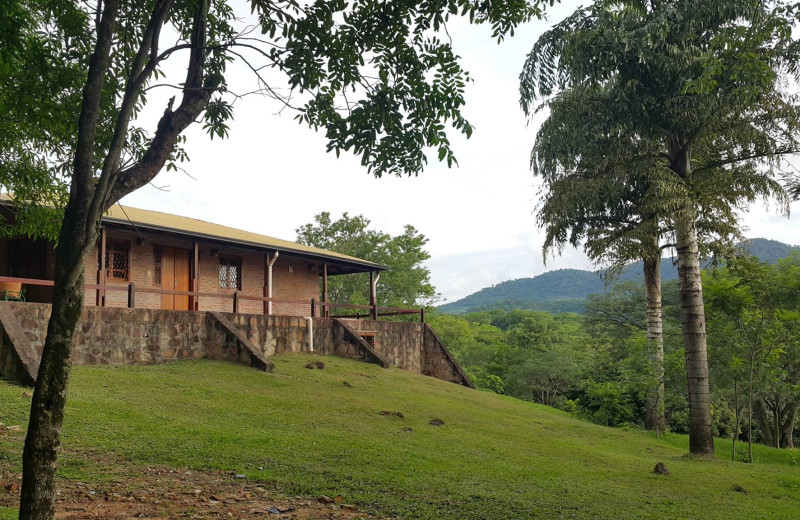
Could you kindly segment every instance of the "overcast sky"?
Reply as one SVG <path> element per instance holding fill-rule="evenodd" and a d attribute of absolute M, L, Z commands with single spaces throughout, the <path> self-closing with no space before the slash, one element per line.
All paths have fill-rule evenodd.
<path fill-rule="evenodd" d="M 186 147 L 192 161 L 183 165 L 189 174 L 163 171 L 151 185 L 123 199 L 123 204 L 192 217 L 284 239 L 295 240 L 295 228 L 312 221 L 314 214 L 329 210 L 335 217 L 346 211 L 369 218 L 375 228 L 397 235 L 409 223 L 429 238 L 431 280 L 447 301 L 454 301 L 485 287 L 510 279 L 534 276 L 547 270 L 566 268 L 591 268 L 582 252 L 568 249 L 561 257 L 549 259 L 545 267 L 541 256 L 542 232 L 535 227 L 534 212 L 538 189 L 529 168 L 529 155 L 538 121 L 527 122 L 518 105 L 517 78 L 528 50 L 541 32 L 575 8 L 573 1 L 550 8 L 550 21 L 532 23 L 519 29 L 514 37 L 498 45 L 487 29 L 454 22 L 449 28 L 455 48 L 475 81 L 468 88 L 465 114 L 476 129 L 469 141 L 452 132 L 451 139 L 460 167 L 450 169 L 431 158 L 428 168 L 416 178 L 372 178 L 353 156 L 326 154 L 324 136 L 294 121 L 294 114 L 268 99 L 253 96 L 237 101 L 229 139 L 211 141 L 197 124 L 188 131 Z M 789 220 L 770 211 L 761 204 L 743 217 L 750 237 L 765 237 L 793 244 L 800 243 L 796 215 Z M 231 86 L 244 92 L 254 85 L 243 70 Z M 158 113 L 165 107 L 154 90 L 149 98 Z"/>

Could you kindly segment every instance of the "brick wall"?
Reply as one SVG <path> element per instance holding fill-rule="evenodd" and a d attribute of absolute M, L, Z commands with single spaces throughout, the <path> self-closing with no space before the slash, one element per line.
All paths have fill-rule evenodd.
<path fill-rule="evenodd" d="M 200 242 L 199 247 L 199 292 L 204 293 L 215 293 L 225 297 L 204 297 L 199 299 L 199 311 L 233 312 L 233 290 L 219 287 L 219 255 L 238 257 L 242 259 L 242 275 L 240 295 L 260 297 L 264 296 L 265 276 L 265 254 L 231 247 L 227 248 Z M 272 314 L 286 316 L 310 316 L 310 300 L 319 300 L 319 265 L 308 261 L 283 255 L 273 264 L 273 298 L 280 300 L 293 300 L 298 303 L 273 303 Z M 130 241 L 129 281 L 107 280 L 107 284 L 121 289 L 106 291 L 106 307 L 127 307 L 127 286 L 132 281 L 137 289 L 153 287 L 153 246 L 158 245 L 181 248 L 191 251 L 194 245 L 189 241 L 174 241 L 146 242 L 137 246 L 136 234 L 119 231 L 108 232 L 108 238 Z M 136 308 L 159 309 L 161 305 L 161 295 L 136 291 Z M 97 270 L 98 254 L 95 246 L 90 254 L 87 264 L 85 284 L 97 284 Z M 263 302 L 239 298 L 239 312 L 247 314 L 263 314 Z M 84 301 L 86 306 L 94 306 L 96 301 L 96 289 L 86 289 Z"/>
<path fill-rule="evenodd" d="M 319 279 L 319 265 L 305 260 L 280 255 L 273 267 L 273 299 L 299 300 L 305 303 L 284 303 L 274 302 L 273 307 L 273 314 L 288 316 L 310 316 L 310 299 L 320 300 Z"/>

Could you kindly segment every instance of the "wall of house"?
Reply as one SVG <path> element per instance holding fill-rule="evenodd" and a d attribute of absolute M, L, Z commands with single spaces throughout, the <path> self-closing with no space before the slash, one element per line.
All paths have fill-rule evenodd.
<path fill-rule="evenodd" d="M 273 314 L 287 316 L 311 316 L 310 299 L 320 300 L 320 264 L 310 262 L 306 260 L 280 255 L 273 267 L 273 297 L 279 299 L 298 300 L 298 303 L 286 303 L 274 302 L 273 307 Z"/>
<path fill-rule="evenodd" d="M 122 240 L 130 242 L 129 277 L 128 281 L 115 280 L 110 278 L 106 278 L 106 284 L 118 289 L 110 289 L 105 292 L 105 307 L 128 307 L 128 283 L 134 283 L 136 289 L 151 288 L 155 287 L 153 280 L 153 243 L 148 241 L 137 245 L 138 235 L 132 232 L 120 231 L 108 232 L 108 238 Z M 135 297 L 135 304 L 137 308 L 150 309 L 161 309 L 161 298 L 159 294 L 137 291 Z M 85 284 L 97 284 L 99 264 L 98 247 L 94 246 L 88 258 L 86 265 Z M 86 289 L 84 295 L 84 305 L 89 306 L 95 306 L 97 299 L 97 289 Z M 189 242 L 180 242 L 176 244 L 169 244 L 175 247 L 192 247 Z"/>
<path fill-rule="evenodd" d="M 219 254 L 242 258 L 242 289 L 239 294 L 260 297 L 264 296 L 265 276 L 265 253 L 201 242 L 199 246 L 199 293 L 218 293 L 225 298 L 199 297 L 198 308 L 202 311 L 233 312 L 233 291 L 219 286 Z M 188 240 L 180 240 L 163 237 L 155 237 L 137 245 L 137 234 L 120 230 L 108 231 L 108 238 L 130 241 L 129 281 L 106 280 L 108 284 L 121 290 L 106 290 L 106 307 L 127 307 L 128 297 L 127 288 L 131 281 L 136 287 L 135 308 L 161 309 L 161 295 L 144 292 L 138 289 L 155 287 L 153 273 L 153 245 L 181 248 L 191 252 L 194 244 Z M 308 261 L 283 255 L 273 264 L 273 298 L 293 301 L 293 303 L 273 302 L 272 314 L 286 316 L 310 316 L 310 300 L 319 300 L 319 265 Z M 90 254 L 87 264 L 85 284 L 97 284 L 98 252 L 95 246 Z M 263 314 L 263 302 L 245 298 L 239 299 L 239 311 L 248 314 Z M 96 305 L 97 293 L 96 289 L 87 289 L 84 298 L 86 307 Z"/>

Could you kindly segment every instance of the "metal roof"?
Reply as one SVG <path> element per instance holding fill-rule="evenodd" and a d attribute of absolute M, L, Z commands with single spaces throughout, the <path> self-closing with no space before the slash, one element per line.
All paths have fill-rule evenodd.
<path fill-rule="evenodd" d="M 340 264 L 349 268 L 343 271 L 349 272 L 389 270 L 387 266 L 327 250 L 259 234 L 208 222 L 202 220 L 155 211 L 145 210 L 116 204 L 103 216 L 103 223 L 114 224 L 173 233 L 273 251 Z"/>
<path fill-rule="evenodd" d="M 390 270 L 387 266 L 327 250 L 212 223 L 192 218 L 116 204 L 103 216 L 102 223 L 158 231 L 199 238 L 262 250 L 275 251 L 318 261 L 326 261 L 339 268 L 328 274 L 338 274 Z M 0 196 L 0 204 L 12 202 L 12 197 L 3 192 Z"/>

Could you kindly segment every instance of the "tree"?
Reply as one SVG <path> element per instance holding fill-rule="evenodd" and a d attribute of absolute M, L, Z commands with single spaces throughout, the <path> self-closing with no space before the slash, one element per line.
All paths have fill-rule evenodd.
<path fill-rule="evenodd" d="M 745 376 L 748 383 L 748 429 L 749 461 L 753 462 L 752 444 L 754 439 L 753 425 L 754 413 L 765 444 L 776 447 L 793 447 L 792 436 L 800 403 L 800 369 L 797 364 L 799 355 L 796 333 L 798 319 L 798 276 L 800 272 L 800 257 L 795 255 L 776 265 L 758 262 L 756 258 L 735 258 L 724 269 L 716 271 L 711 278 L 707 296 L 712 327 L 720 330 L 718 343 L 729 343 L 732 354 L 731 362 Z"/>
<path fill-rule="evenodd" d="M 596 151 L 603 155 L 610 149 L 624 149 L 628 140 L 622 135 L 604 135 L 601 128 L 578 123 L 574 111 L 582 106 L 570 99 L 575 92 L 566 92 L 549 104 L 550 115 L 538 132 L 531 159 L 535 174 L 543 179 L 544 185 L 537 216 L 537 223 L 547 230 L 543 250 L 545 257 L 553 250 L 561 251 L 567 242 L 576 247 L 582 243 L 585 252 L 594 262 L 611 264 L 606 276 L 611 279 L 629 262 L 641 259 L 643 263 L 647 311 L 646 318 L 649 352 L 654 379 L 648 402 L 645 425 L 649 429 L 663 430 L 664 414 L 663 362 L 663 345 L 660 266 L 662 250 L 661 237 L 666 231 L 662 228 L 663 217 L 656 206 L 646 199 L 652 198 L 652 182 L 638 169 L 620 172 L 614 169 L 598 172 L 599 165 L 593 158 L 598 154 L 586 153 L 586 142 L 598 146 Z M 593 157 L 587 161 L 575 160 L 583 156 Z"/>
<path fill-rule="evenodd" d="M 332 220 L 329 211 L 315 215 L 313 223 L 305 224 L 296 230 L 298 243 L 327 249 L 387 266 L 391 270 L 382 273 L 378 283 L 377 300 L 380 306 L 404 308 L 420 305 L 432 305 L 439 297 L 430 281 L 430 271 L 422 264 L 431 257 L 424 248 L 429 240 L 412 226 L 406 225 L 402 234 L 395 236 L 369 228 L 371 222 L 362 215 L 351 217 L 346 211 L 339 220 Z M 329 301 L 336 303 L 367 304 L 370 291 L 368 276 L 362 274 L 331 278 L 328 284 Z"/>
<path fill-rule="evenodd" d="M 70 43 L 83 30 L 79 10 L 66 7 L 57 13 L 47 7 L 51 2 L 34 0 L 23 4 L 10 0 L 0 7 L 0 78 L 4 86 L 0 91 L 0 125 L 4 129 L 0 136 L 0 186 L 13 190 L 16 218 L 0 223 L 0 232 L 6 235 L 23 234 L 34 238 L 45 237 L 55 238 L 58 232 L 67 195 L 65 176 L 69 170 L 69 145 L 76 135 L 73 114 L 79 110 L 80 90 L 84 73 L 82 64 L 65 58 Z M 50 29 L 58 32 L 57 37 L 35 30 L 39 25 L 49 25 L 56 15 L 61 21 Z"/>
<path fill-rule="evenodd" d="M 17 43 L 40 37 L 49 63 L 61 62 L 72 71 L 85 71 L 54 98 L 66 120 L 52 120 L 37 110 L 23 115 L 20 136 L 0 141 L 4 158 L 26 145 L 37 167 L 49 160 L 48 136 L 31 130 L 54 125 L 54 132 L 65 137 L 52 160 L 69 165 L 63 174 L 70 187 L 58 238 L 52 311 L 32 402 L 24 455 L 20 519 L 45 519 L 53 517 L 55 472 L 68 385 L 72 341 L 83 303 L 84 266 L 97 239 L 102 214 L 122 197 L 151 181 L 163 169 L 186 157 L 180 146 L 185 129 L 201 118 L 210 136 L 225 137 L 232 110 L 226 72 L 229 62 L 241 59 L 257 76 L 261 90 L 290 105 L 295 94 L 304 99 L 296 117 L 313 128 L 325 128 L 329 152 L 353 151 L 374 175 L 418 173 L 427 161 L 423 150 L 434 147 L 440 160 L 453 164 L 445 123 L 468 136 L 473 129 L 460 113 L 467 76 L 448 42 L 438 39 L 450 16 L 467 15 L 472 22 L 491 24 L 494 37 L 501 38 L 518 23 L 540 14 L 537 4 L 519 0 L 479 3 L 457 0 L 448 3 L 318 0 L 314 2 L 254 0 L 248 2 L 257 23 L 242 27 L 227 0 L 106 0 L 95 3 L 73 0 L 25 3 L 32 12 L 18 33 L 2 37 Z M 169 101 L 152 134 L 135 123 L 147 104 L 147 92 L 163 79 L 165 61 L 185 57 L 185 76 L 175 81 L 178 95 Z M 268 67 L 285 75 L 289 93 L 281 95 L 262 73 Z M 0 70 L 2 82 L 18 93 L 23 88 L 13 68 Z M 24 175 L 5 181 L 16 192 L 29 179 Z M 10 11 L 19 15 L 21 3 L 12 0 Z M 69 100 L 78 97 L 77 110 L 68 111 Z M 162 38 L 177 42 L 163 50 Z M 39 85 L 50 86 L 46 74 Z"/>
<path fill-rule="evenodd" d="M 690 419 L 690 452 L 701 454 L 713 454 L 705 325 L 699 259 L 698 217 L 703 207 L 717 207 L 733 215 L 742 200 L 730 200 L 717 189 L 734 184 L 751 187 L 748 199 L 758 193 L 776 195 L 785 204 L 785 191 L 775 180 L 782 156 L 797 152 L 798 107 L 793 97 L 782 89 L 781 74 L 795 72 L 795 42 L 790 38 L 794 14 L 781 3 L 711 0 L 692 2 L 685 0 L 650 2 L 603 0 L 586 9 L 580 9 L 542 36 L 529 54 L 521 76 L 521 100 L 524 111 L 531 113 L 535 99 L 554 99 L 580 106 L 585 119 L 572 122 L 598 129 L 602 139 L 623 137 L 620 146 L 603 152 L 594 138 L 585 148 L 577 142 L 583 164 L 595 162 L 597 171 L 636 172 L 663 183 L 660 215 L 671 215 L 679 266 Z"/>
<path fill-rule="evenodd" d="M 594 262 L 610 266 L 605 272 L 607 284 L 631 261 L 642 260 L 646 314 L 642 321 L 646 326 L 648 349 L 654 380 L 648 399 L 645 425 L 649 429 L 664 429 L 664 359 L 661 278 L 661 259 L 664 250 L 674 247 L 670 215 L 672 188 L 668 178 L 662 180 L 657 160 L 640 160 L 626 168 L 604 159 L 611 151 L 618 158 L 643 147 L 657 149 L 659 143 L 648 143 L 638 135 L 626 135 L 622 129 L 613 129 L 613 115 L 599 107 L 586 104 L 585 100 L 602 96 L 601 89 L 574 88 L 561 93 L 546 104 L 550 115 L 539 130 L 531 155 L 531 161 L 535 175 L 543 179 L 543 187 L 537 214 L 537 223 L 547 230 L 543 248 L 545 256 L 554 251 L 561 252 L 567 243 L 575 247 L 582 245 L 585 252 Z M 730 206 L 761 192 L 761 175 L 754 179 L 720 184 L 716 196 L 699 202 L 697 223 L 699 246 L 706 254 L 727 252 L 732 246 L 734 238 L 741 238 L 736 217 L 730 210 Z M 709 172 L 706 177 L 719 176 L 722 172 Z"/>

